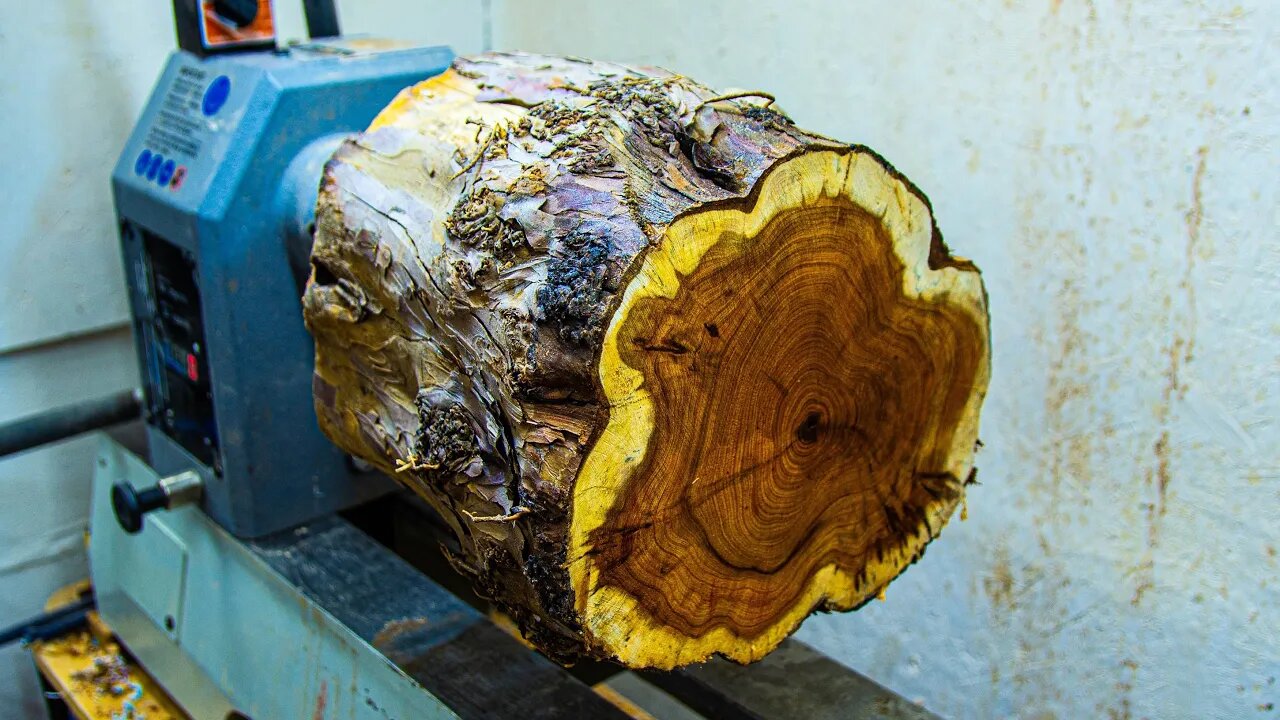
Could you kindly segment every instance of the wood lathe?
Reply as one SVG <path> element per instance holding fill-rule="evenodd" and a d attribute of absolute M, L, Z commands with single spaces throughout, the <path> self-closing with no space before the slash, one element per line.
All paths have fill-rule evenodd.
<path fill-rule="evenodd" d="M 787 637 L 812 610 L 849 610 L 877 597 L 943 528 L 972 479 L 978 415 L 990 368 L 985 295 L 977 269 L 944 246 L 925 196 L 877 154 L 797 128 L 765 92 L 717 92 L 665 70 L 516 53 L 455 58 L 449 50 L 338 38 L 333 7 L 311 1 L 313 39 L 277 50 L 272 38 L 220 45 L 202 22 L 273 28 L 244 4 L 176 3 L 180 40 L 120 158 L 112 180 L 142 368 L 146 447 L 133 451 L 104 438 L 95 479 L 90 558 L 98 609 L 124 648 L 191 717 L 929 717 L 925 711 Z"/>

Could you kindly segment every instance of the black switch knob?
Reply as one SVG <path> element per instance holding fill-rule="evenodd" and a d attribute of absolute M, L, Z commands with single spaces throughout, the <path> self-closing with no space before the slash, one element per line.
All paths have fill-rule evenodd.
<path fill-rule="evenodd" d="M 213 4 L 214 10 L 221 17 L 231 22 L 237 27 L 244 27 L 250 25 L 256 18 L 259 7 L 257 0 L 215 0 Z"/>
<path fill-rule="evenodd" d="M 157 485 L 138 492 L 129 482 L 121 481 L 113 485 L 111 495 L 112 508 L 119 524 L 128 534 L 136 534 L 142 530 L 144 515 L 154 510 L 166 507 L 168 503 L 168 496 L 162 487 Z"/>
<path fill-rule="evenodd" d="M 196 471 L 186 471 L 179 474 L 163 477 L 152 487 L 139 491 L 126 481 L 119 481 L 112 486 L 111 500 L 114 513 L 120 526 L 129 534 L 136 534 L 142 530 L 144 516 L 149 512 L 162 508 L 172 509 L 182 505 L 199 501 L 203 488 L 203 481 Z"/>

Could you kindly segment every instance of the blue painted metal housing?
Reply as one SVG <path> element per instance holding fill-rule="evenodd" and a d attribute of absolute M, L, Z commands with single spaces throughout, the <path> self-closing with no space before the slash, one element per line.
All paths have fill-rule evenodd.
<path fill-rule="evenodd" d="M 314 348 L 301 317 L 300 290 L 308 247 L 294 245 L 294 263 L 290 263 L 290 235 L 313 202 L 323 160 L 342 135 L 361 131 L 401 89 L 446 70 L 453 56 L 446 48 L 357 50 L 338 41 L 282 51 L 197 58 L 181 51 L 172 55 L 116 166 L 112 181 L 146 393 L 152 466 L 163 475 L 196 468 L 205 476 L 204 510 L 222 526 L 240 537 L 257 537 L 323 515 L 385 491 L 390 483 L 377 475 L 363 475 L 319 432 L 310 395 Z"/>

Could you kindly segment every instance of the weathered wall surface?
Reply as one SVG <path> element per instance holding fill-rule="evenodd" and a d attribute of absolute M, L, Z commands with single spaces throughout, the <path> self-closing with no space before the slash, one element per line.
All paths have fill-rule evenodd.
<path fill-rule="evenodd" d="M 928 2 L 856 3 L 808 1 L 506 2 L 494 5 L 494 46 L 665 65 L 709 84 L 772 91 L 801 125 L 878 149 L 929 193 L 951 247 L 976 259 L 986 273 L 994 325 L 994 378 L 984 417 L 980 485 L 971 492 L 968 522 L 953 522 L 922 562 L 888 590 L 888 598 L 855 614 L 811 618 L 801 637 L 935 710 L 954 717 L 1275 717 L 1280 708 L 1280 226 L 1280 4 L 1264 0 L 1240 3 Z"/>

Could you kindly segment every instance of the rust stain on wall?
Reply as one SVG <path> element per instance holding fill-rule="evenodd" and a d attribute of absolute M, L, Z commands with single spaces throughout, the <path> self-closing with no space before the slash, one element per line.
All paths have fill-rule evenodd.
<path fill-rule="evenodd" d="M 1114 686 L 1119 696 L 1116 706 L 1106 709 L 1108 720 L 1132 720 L 1132 703 L 1130 698 L 1134 687 L 1138 665 L 1133 659 L 1125 659 L 1122 663 L 1122 670 Z"/>
<path fill-rule="evenodd" d="M 1007 543 L 1001 542 L 996 545 L 994 553 L 995 557 L 991 573 L 983 579 L 983 586 L 986 593 L 992 602 L 993 606 L 1007 610 L 1012 608 L 1014 604 L 1014 580 L 1011 567 L 1009 549 Z"/>
<path fill-rule="evenodd" d="M 1207 168 L 1208 146 L 1202 145 L 1196 150 L 1196 164 L 1192 177 L 1189 207 L 1185 214 L 1186 234 L 1181 279 L 1178 286 L 1185 298 L 1180 311 L 1175 310 L 1172 295 L 1165 296 L 1164 305 L 1172 333 L 1165 351 L 1166 359 L 1165 382 L 1154 418 L 1158 433 L 1153 445 L 1154 467 L 1146 473 L 1146 484 L 1154 489 L 1154 498 L 1146 505 L 1147 527 L 1147 546 L 1138 569 L 1138 581 L 1130 603 L 1135 607 L 1141 604 L 1145 592 L 1153 587 L 1155 548 L 1158 544 L 1162 520 L 1167 511 L 1168 493 L 1173 480 L 1171 422 L 1175 403 L 1184 399 L 1188 387 L 1184 375 L 1185 368 L 1194 359 L 1197 317 L 1195 288 L 1193 275 L 1198 256 L 1204 215 L 1203 185 Z"/>
<path fill-rule="evenodd" d="M 1197 148 L 1197 164 L 1193 175 L 1190 207 L 1186 215 L 1187 237 L 1181 288 L 1186 295 L 1187 307 L 1186 327 L 1187 333 L 1183 359 L 1184 363 L 1188 363 L 1193 359 L 1195 346 L 1197 317 L 1196 290 L 1193 274 L 1201 243 L 1201 233 L 1204 215 L 1203 187 L 1206 171 L 1209 148 L 1206 144 Z"/>

